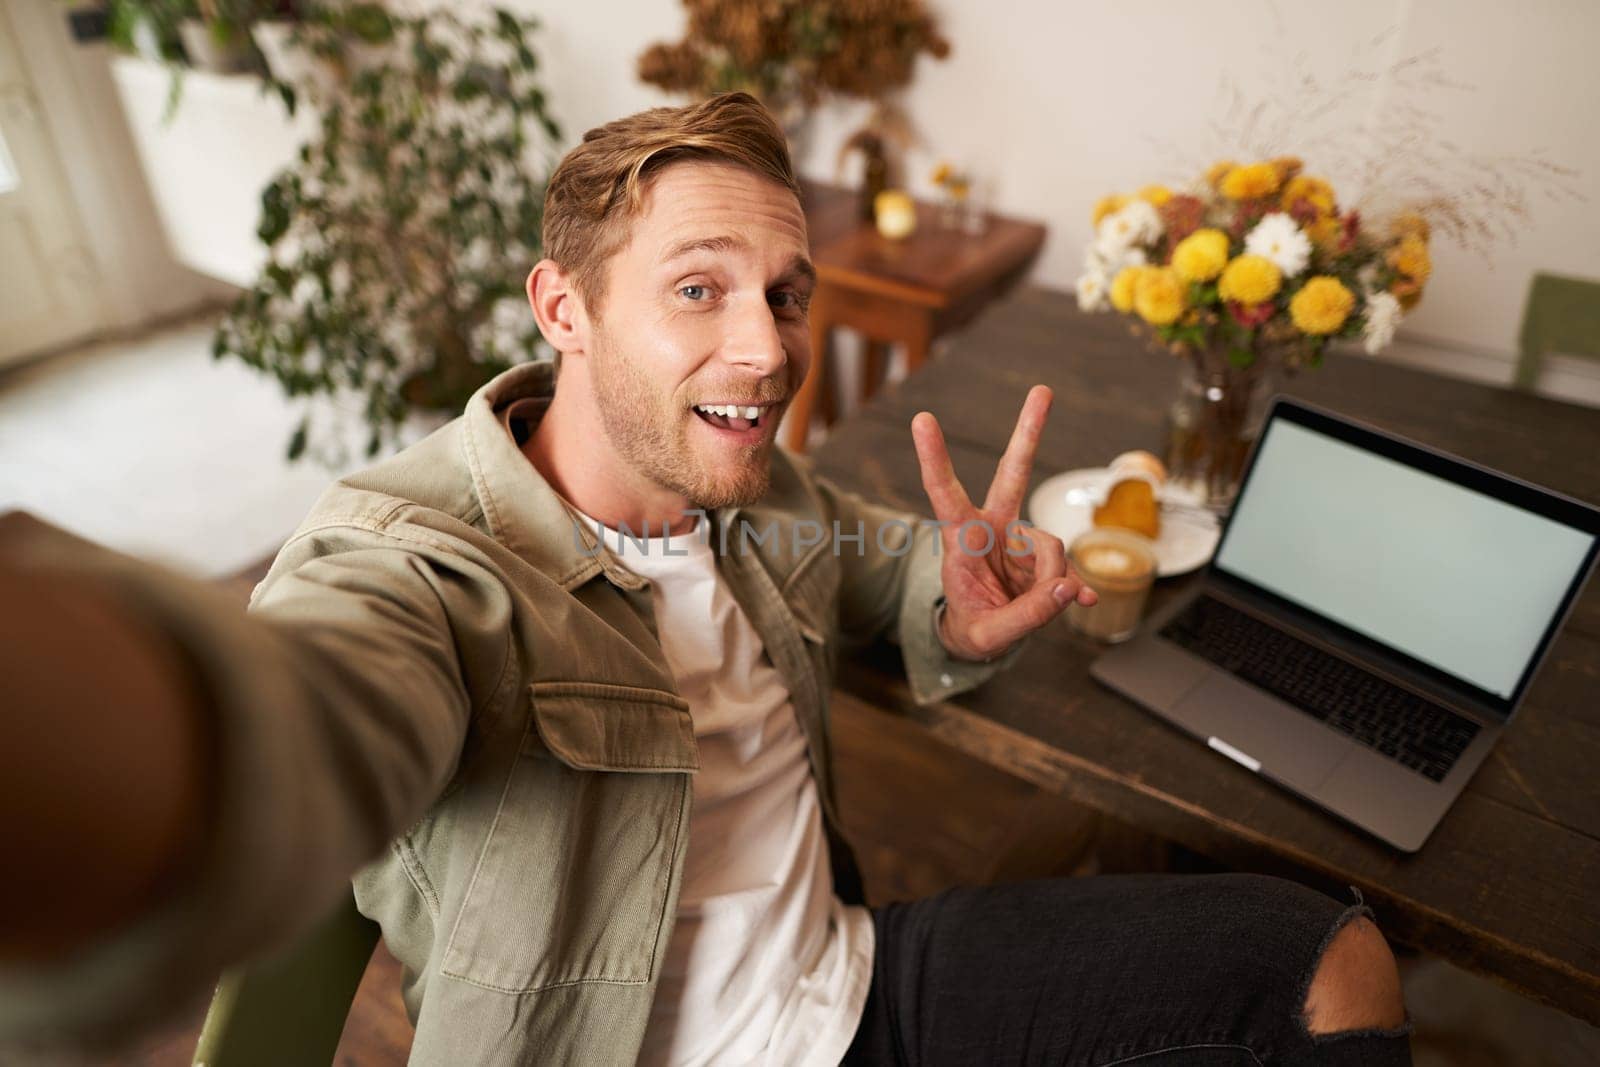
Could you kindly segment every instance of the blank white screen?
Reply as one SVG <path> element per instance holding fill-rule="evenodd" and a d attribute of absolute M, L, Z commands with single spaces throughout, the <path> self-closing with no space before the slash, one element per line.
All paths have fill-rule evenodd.
<path fill-rule="evenodd" d="M 1218 558 L 1219 566 L 1346 626 L 1508 699 L 1591 546 L 1593 536 L 1281 419 L 1272 422 Z"/>

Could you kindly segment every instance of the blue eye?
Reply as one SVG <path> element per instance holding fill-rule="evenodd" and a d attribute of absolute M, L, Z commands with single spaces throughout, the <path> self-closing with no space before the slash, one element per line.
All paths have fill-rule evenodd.
<path fill-rule="evenodd" d="M 798 310 L 804 308 L 798 292 L 790 290 L 779 290 L 769 294 L 769 301 L 774 307 L 785 310 Z"/>
<path fill-rule="evenodd" d="M 702 285 L 689 285 L 680 288 L 679 292 L 689 298 L 690 300 L 698 302 L 702 297 L 696 294 L 704 294 L 706 287 Z"/>

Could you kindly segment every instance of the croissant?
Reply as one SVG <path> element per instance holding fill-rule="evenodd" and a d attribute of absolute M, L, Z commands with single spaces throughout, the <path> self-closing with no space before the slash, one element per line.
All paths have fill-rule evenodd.
<path fill-rule="evenodd" d="M 1166 470 L 1160 460 L 1149 452 L 1140 450 L 1121 454 L 1108 465 L 1113 477 L 1104 502 L 1093 509 L 1094 526 L 1124 528 L 1140 533 L 1154 540 L 1160 534 L 1160 509 L 1155 490 L 1166 481 Z"/>

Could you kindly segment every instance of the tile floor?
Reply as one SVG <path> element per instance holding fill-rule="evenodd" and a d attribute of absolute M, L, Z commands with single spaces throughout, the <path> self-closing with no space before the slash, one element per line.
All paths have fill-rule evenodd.
<path fill-rule="evenodd" d="M 214 361 L 210 356 L 211 318 L 194 319 L 128 343 L 102 344 L 40 360 L 0 376 L 0 511 L 19 507 L 90 539 L 208 576 L 228 575 L 272 553 L 338 472 L 306 463 L 288 464 L 282 456 L 298 417 L 275 383 L 235 360 Z"/>

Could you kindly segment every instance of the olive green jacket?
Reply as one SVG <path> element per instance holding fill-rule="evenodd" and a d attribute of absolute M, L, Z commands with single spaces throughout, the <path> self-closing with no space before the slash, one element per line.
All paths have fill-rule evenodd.
<path fill-rule="evenodd" d="M 0 976 L 0 1034 L 45 1025 L 90 1029 L 150 1008 L 161 984 L 174 991 L 210 982 L 223 964 L 294 938 L 331 906 L 352 871 L 359 908 L 381 924 L 386 943 L 405 968 L 403 998 L 416 1029 L 413 1064 L 626 1063 L 636 1058 L 673 921 L 691 820 L 690 776 L 699 768 L 691 709 L 678 694 L 655 630 L 649 586 L 600 546 L 521 452 L 504 415 L 513 401 L 537 415 L 554 388 L 551 365 L 535 362 L 502 373 L 473 396 L 464 414 L 409 449 L 330 486 L 276 559 L 244 615 L 219 592 L 124 560 L 103 562 L 190 653 L 217 707 L 221 790 L 210 851 L 190 891 L 92 957 L 54 975 Z M 757 505 L 710 514 L 724 576 L 790 691 L 833 842 L 840 841 L 827 702 L 840 648 L 890 634 L 900 643 L 915 698 L 930 702 L 974 686 L 999 668 L 948 658 L 934 630 L 934 604 L 941 591 L 937 530 L 829 486 L 796 457 L 775 452 L 770 490 Z"/>

